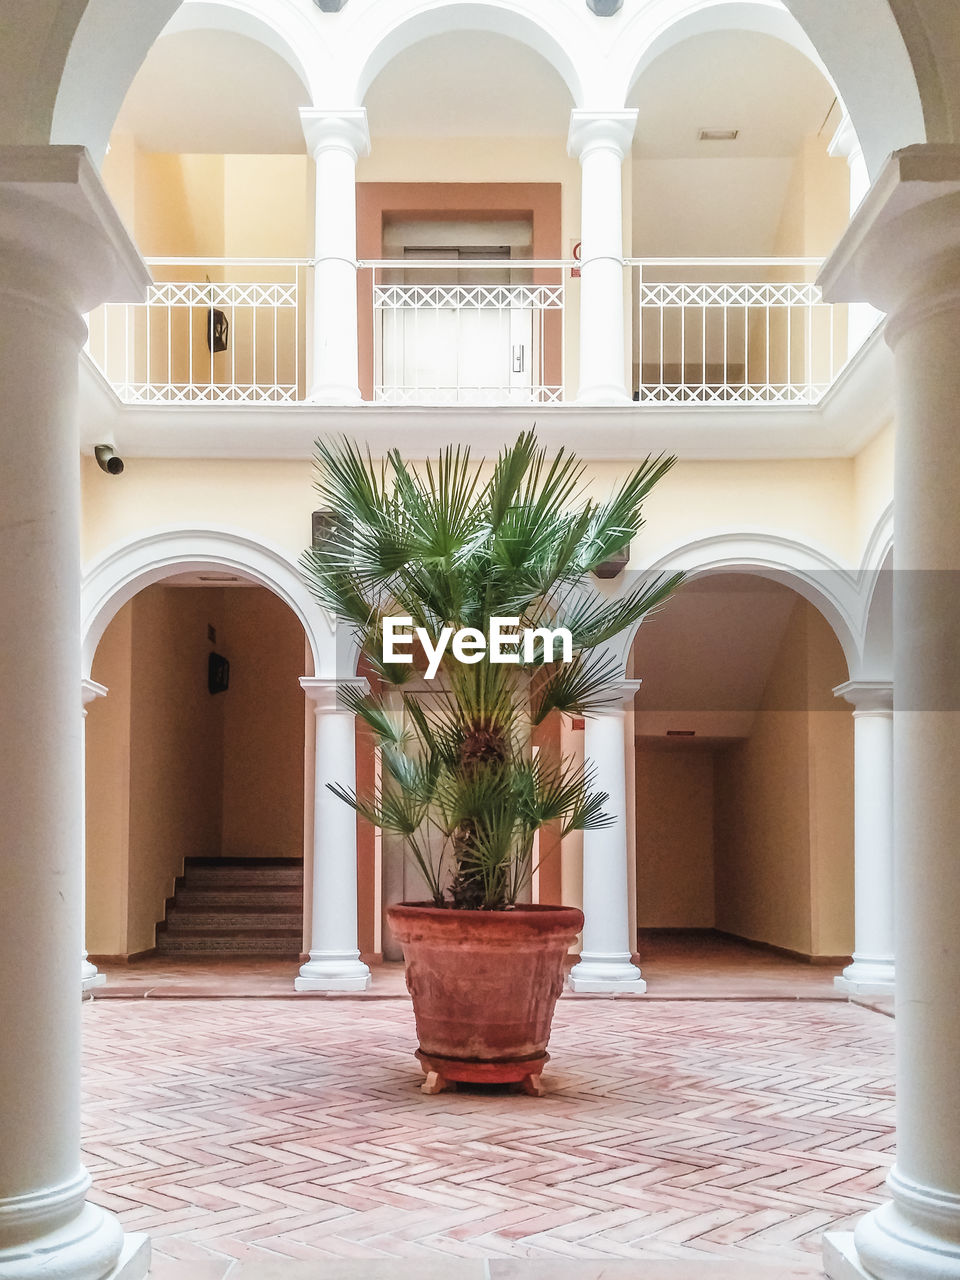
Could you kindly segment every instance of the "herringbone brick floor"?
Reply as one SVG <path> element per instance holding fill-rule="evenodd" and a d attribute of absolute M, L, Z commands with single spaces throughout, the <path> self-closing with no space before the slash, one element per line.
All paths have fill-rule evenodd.
<path fill-rule="evenodd" d="M 434 1259 L 576 1259 L 760 1259 L 814 1267 L 823 1230 L 848 1227 L 879 1198 L 892 1150 L 892 1020 L 850 1004 L 823 1002 L 562 1002 L 557 1012 L 546 1098 L 480 1091 L 422 1096 L 412 1014 L 407 1002 L 182 1001 L 95 1001 L 85 1006 L 85 1159 L 94 1179 L 93 1199 L 117 1212 L 127 1229 L 149 1231 L 158 1258 L 193 1261 L 195 1274 L 219 1277 L 231 1260 L 405 1258 Z"/>

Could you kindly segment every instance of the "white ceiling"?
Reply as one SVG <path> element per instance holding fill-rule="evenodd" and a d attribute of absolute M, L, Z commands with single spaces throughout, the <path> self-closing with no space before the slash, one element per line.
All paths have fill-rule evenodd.
<path fill-rule="evenodd" d="M 630 105 L 640 109 L 634 148 L 636 155 L 674 158 L 793 157 L 805 136 L 818 133 L 835 97 L 832 89 L 815 66 L 796 50 L 771 36 L 745 31 L 716 31 L 695 37 L 671 47 L 645 70 L 631 93 Z M 699 142 L 698 133 L 701 128 L 739 129 L 739 137 L 733 142 Z"/>
<path fill-rule="evenodd" d="M 372 137 L 566 136 L 572 101 L 564 82 L 550 64 L 526 46 L 502 36 L 482 31 L 458 31 L 427 38 L 396 56 L 373 82 L 365 102 Z"/>
<path fill-rule="evenodd" d="M 297 109 L 309 99 L 297 75 L 284 60 L 260 43 L 240 35 L 220 31 L 198 30 L 162 36 L 151 50 L 129 90 L 115 127 L 133 134 L 143 150 L 172 153 L 241 154 L 301 153 L 306 149 Z"/>

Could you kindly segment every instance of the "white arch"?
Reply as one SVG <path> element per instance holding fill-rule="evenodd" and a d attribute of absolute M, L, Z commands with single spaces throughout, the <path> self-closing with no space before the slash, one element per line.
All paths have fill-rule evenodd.
<path fill-rule="evenodd" d="M 84 143 L 101 163 L 113 126 L 129 87 L 154 42 L 162 34 L 201 29 L 226 30 L 260 42 L 281 57 L 300 78 L 314 106 L 317 93 L 335 74 L 335 64 L 311 16 L 290 0 L 270 0 L 269 6 L 256 0 L 157 0 L 148 5 L 130 6 L 129 0 L 90 0 L 68 54 L 54 108 L 51 136 L 52 143 Z"/>
<path fill-rule="evenodd" d="M 701 0 L 695 4 L 688 4 L 678 12 L 677 0 L 661 0 L 642 12 L 634 23 L 634 37 L 642 43 L 639 59 L 636 45 L 625 39 L 620 61 L 620 74 L 627 76 L 624 94 L 626 100 L 637 81 L 652 61 L 677 44 L 699 35 L 722 30 L 748 31 L 771 36 L 789 45 L 813 62 L 827 79 L 833 84 L 830 74 L 807 35 L 778 0 Z"/>
<path fill-rule="evenodd" d="M 171 527 L 157 530 L 108 550 L 92 562 L 83 575 L 81 597 L 82 678 L 89 678 L 95 652 L 105 629 L 121 607 L 142 589 L 176 574 L 190 570 L 232 571 L 270 589 L 291 608 L 303 626 L 312 653 L 314 674 L 332 676 L 355 669 L 352 645 L 344 654 L 345 666 L 337 668 L 336 632 L 329 616 L 315 603 L 296 567 L 280 549 L 254 540 L 242 532 L 222 528 L 186 529 Z"/>
<path fill-rule="evenodd" d="M 371 0 L 362 13 L 355 15 L 357 38 L 363 45 L 356 64 L 354 100 L 361 105 L 374 79 L 400 52 L 429 37 L 457 30 L 483 30 L 506 36 L 528 46 L 550 63 L 567 85 L 576 107 L 584 104 L 584 87 L 580 67 L 583 62 L 584 44 L 592 44 L 586 25 L 562 5 L 555 5 L 555 12 L 528 0 L 417 0 L 413 3 L 400 4 L 395 0 Z"/>
<path fill-rule="evenodd" d="M 909 55 L 886 0 L 864 0 L 856 6 L 818 0 L 697 0 L 654 0 L 641 8 L 621 33 L 615 65 L 611 65 L 611 80 L 626 101 L 637 78 L 655 57 L 680 41 L 707 31 L 726 29 L 758 31 L 779 38 L 807 56 L 833 85 L 854 125 L 871 176 L 875 176 L 890 151 L 925 138 L 922 105 Z"/>
<path fill-rule="evenodd" d="M 842 567 L 824 551 L 788 537 L 765 531 L 730 531 L 701 537 L 669 549 L 640 571 L 645 575 L 683 570 L 690 579 L 713 573 L 755 573 L 787 585 L 808 600 L 826 619 L 841 645 L 851 678 L 860 670 L 862 647 L 863 588 L 860 575 Z M 638 627 L 634 627 L 614 641 L 625 672 Z"/>
<path fill-rule="evenodd" d="M 868 541 L 862 568 L 864 595 L 862 624 L 863 678 L 893 679 L 893 507 L 892 502 L 881 515 Z"/>

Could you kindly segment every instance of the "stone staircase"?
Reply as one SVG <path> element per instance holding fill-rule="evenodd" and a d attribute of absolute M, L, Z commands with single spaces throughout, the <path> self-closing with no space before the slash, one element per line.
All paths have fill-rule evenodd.
<path fill-rule="evenodd" d="M 156 927 L 157 955 L 169 957 L 268 957 L 294 959 L 301 954 L 303 921 L 303 868 L 301 859 L 275 858 L 199 858 L 186 858 L 183 875 L 176 880 L 174 896 L 166 901 L 165 920 Z"/>

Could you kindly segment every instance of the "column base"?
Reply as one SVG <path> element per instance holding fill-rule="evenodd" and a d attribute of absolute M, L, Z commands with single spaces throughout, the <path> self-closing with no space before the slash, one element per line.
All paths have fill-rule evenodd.
<path fill-rule="evenodd" d="M 623 385 L 609 384 L 581 388 L 578 394 L 576 403 L 585 407 L 602 406 L 620 406 L 633 404 L 632 396 Z"/>
<path fill-rule="evenodd" d="M 299 992 L 338 992 L 365 991 L 371 986 L 371 976 L 368 966 L 359 959 L 359 951 L 351 953 L 310 953 L 310 958 L 301 968 L 294 984 L 294 989 Z"/>
<path fill-rule="evenodd" d="M 628 954 L 610 956 L 582 955 L 579 963 L 571 970 L 567 980 L 568 989 L 576 993 L 620 993 L 642 995 L 646 990 L 646 983 L 639 970 L 631 961 Z"/>
<path fill-rule="evenodd" d="M 860 957 L 854 954 L 853 963 L 845 968 L 842 974 L 834 978 L 834 983 L 837 988 L 852 996 L 893 995 L 895 990 L 895 966 L 892 958 L 880 958 Z"/>
<path fill-rule="evenodd" d="M 100 973 L 96 966 L 84 957 L 81 964 L 81 988 L 84 993 L 93 988 L 102 986 L 106 984 L 107 979 L 105 974 Z"/>
<path fill-rule="evenodd" d="M 361 393 L 357 386 L 317 386 L 311 390 L 307 398 L 308 403 L 329 406 L 348 406 L 362 403 Z"/>
<path fill-rule="evenodd" d="M 858 1223 L 854 1233 L 827 1233 L 824 1238 L 823 1254 L 825 1273 L 832 1280 L 960 1280 L 960 1196 L 912 1182 L 894 1169 L 886 1180 L 896 1199 L 870 1212 Z"/>
<path fill-rule="evenodd" d="M 0 1250 L 0 1280 L 144 1280 L 150 1269 L 151 1249 L 149 1238 L 141 1233 L 124 1234 L 116 1218 L 96 1205 L 86 1203 L 79 1214 L 63 1226 L 42 1236 Z"/>
<path fill-rule="evenodd" d="M 856 1251 L 853 1232 L 833 1232 L 824 1234 L 822 1251 L 824 1271 L 829 1280 L 876 1280 L 863 1268 Z"/>

